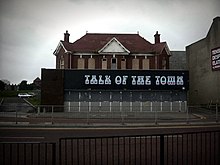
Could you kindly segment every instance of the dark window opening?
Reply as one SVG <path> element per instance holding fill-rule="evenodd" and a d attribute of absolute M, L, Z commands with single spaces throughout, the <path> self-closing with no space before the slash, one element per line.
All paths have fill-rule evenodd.
<path fill-rule="evenodd" d="M 116 58 L 112 58 L 112 63 L 115 64 L 116 64 Z"/>

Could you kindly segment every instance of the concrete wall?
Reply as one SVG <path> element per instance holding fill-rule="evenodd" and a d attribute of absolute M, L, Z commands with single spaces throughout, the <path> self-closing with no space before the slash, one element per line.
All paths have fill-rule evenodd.
<path fill-rule="evenodd" d="M 187 65 L 186 56 L 186 51 L 171 51 L 171 55 L 172 54 L 169 60 L 169 68 L 172 70 L 184 70 L 188 69 Z"/>
<path fill-rule="evenodd" d="M 189 74 L 189 103 L 193 105 L 198 104 L 202 104 L 219 103 L 220 101 L 220 70 L 213 71 L 211 65 L 211 50 L 214 48 L 220 47 L 220 17 L 213 18 L 213 22 L 206 37 L 205 38 L 190 45 L 186 47 L 187 60 L 188 64 Z"/>

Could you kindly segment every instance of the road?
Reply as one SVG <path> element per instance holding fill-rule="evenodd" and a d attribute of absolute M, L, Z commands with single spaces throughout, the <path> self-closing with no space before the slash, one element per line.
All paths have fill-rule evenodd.
<path fill-rule="evenodd" d="M 213 131 L 220 130 L 220 125 L 210 125 L 208 126 L 167 126 L 161 127 L 163 126 L 151 127 L 108 127 L 104 128 L 104 127 L 95 128 L 89 127 L 91 128 L 65 128 L 53 127 L 49 128 L 41 127 L 0 127 L 0 141 L 3 142 L 13 141 L 18 142 L 36 141 L 45 142 L 58 142 L 60 138 L 73 137 L 99 137 L 112 136 L 143 135 L 158 134 L 179 133 L 192 132 L 209 131 Z"/>
<path fill-rule="evenodd" d="M 28 104 L 25 100 L 25 99 L 17 97 L 7 97 L 9 98 L 4 98 L 2 105 L 0 107 L 0 112 L 16 112 L 21 113 L 34 112 L 34 108 Z"/>
<path fill-rule="evenodd" d="M 13 109 L 1 109 L 3 115 L 7 114 L 6 116 L 0 116 L 0 163 L 5 164 L 72 164 L 76 162 L 80 164 L 158 164 L 163 161 L 167 164 L 219 164 L 219 140 L 220 124 L 208 123 L 201 124 L 205 120 L 210 116 L 213 118 L 213 113 L 209 111 L 209 114 L 197 115 L 198 109 L 195 115 L 191 114 L 190 118 L 190 123 L 186 125 L 185 114 L 163 113 L 162 118 L 166 124 L 162 124 L 160 119 L 158 125 L 133 123 L 122 125 L 122 123 L 103 123 L 103 118 L 100 123 L 91 123 L 87 126 L 86 122 L 80 126 L 75 118 L 61 117 L 63 115 L 70 115 L 68 114 L 55 114 L 53 118 L 45 116 L 47 113 L 42 116 L 30 116 L 27 107 L 29 107 L 21 98 L 8 99 L 4 104 L 6 106 L 15 105 L 12 107 L 17 107 L 13 113 Z M 19 116 L 14 123 L 15 117 L 8 116 L 8 114 L 14 114 L 17 111 L 25 116 Z M 178 120 L 183 119 L 184 125 L 176 124 L 174 118 L 178 117 Z M 154 113 L 153 117 L 149 118 L 154 122 Z M 18 108 L 22 105 L 27 108 Z M 204 131 L 214 131 L 212 133 Z M 13 101 L 17 101 L 16 105 Z M 140 122 L 138 119 L 134 121 Z M 191 123 L 193 119 L 195 123 Z"/>

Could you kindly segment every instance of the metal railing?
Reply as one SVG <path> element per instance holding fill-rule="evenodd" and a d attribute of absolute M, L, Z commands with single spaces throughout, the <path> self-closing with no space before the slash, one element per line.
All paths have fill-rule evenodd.
<path fill-rule="evenodd" d="M 66 119 L 74 119 L 75 122 L 87 124 L 100 123 L 100 122 L 109 123 L 116 123 L 120 124 L 133 123 L 150 123 L 154 124 L 170 122 L 186 123 L 187 124 L 194 122 L 214 122 L 218 123 L 219 119 L 219 105 L 209 106 L 211 107 L 203 106 L 188 106 L 184 103 L 171 107 L 163 104 L 156 105 L 152 107 L 152 105 L 148 106 L 147 105 L 140 107 L 139 105 L 125 106 L 117 105 L 119 106 L 101 106 L 97 105 L 89 106 L 45 106 L 39 106 L 37 111 L 38 117 L 47 117 L 52 124 L 55 122 L 56 118 L 62 117 Z M 63 111 L 65 112 L 58 112 Z M 65 110 L 68 109 L 68 111 Z"/>
<path fill-rule="evenodd" d="M 2 165 L 27 165 L 31 164 L 46 165 L 74 165 L 72 164 L 81 165 L 93 164 L 97 165 L 101 164 L 116 165 L 150 164 L 151 165 L 198 165 L 216 165 L 220 164 L 219 154 L 220 150 L 220 130 L 218 129 L 214 131 L 201 131 L 177 133 L 166 133 L 156 134 L 146 133 L 139 135 L 127 135 L 121 136 L 120 134 L 116 136 L 109 136 L 81 137 L 76 137 L 60 138 L 58 143 L 30 142 L 25 143 L 23 142 L 0 142 L 0 161 Z"/>
<path fill-rule="evenodd" d="M 206 106 L 188 106 L 184 103 L 179 104 L 170 108 L 170 105 L 167 106 L 168 103 L 159 104 L 159 103 L 153 106 L 141 104 L 141 105 L 124 105 L 117 105 L 111 106 L 111 107 L 103 105 L 101 106 L 97 105 L 77 106 L 68 106 L 46 105 L 41 105 L 35 108 L 27 106 L 15 106 L 17 105 L 9 106 L 1 105 L 0 116 L 1 118 L 7 117 L 7 122 L 14 122 L 17 124 L 22 122 L 31 123 L 52 123 L 50 124 L 59 123 L 72 123 L 90 124 L 97 123 L 116 123 L 120 124 L 133 123 L 150 123 L 154 124 L 170 122 L 175 124 L 175 122 L 188 124 L 194 122 L 219 122 L 219 110 L 220 105 Z"/>
<path fill-rule="evenodd" d="M 56 163 L 56 143 L 30 142 L 25 143 L 23 142 L 0 142 L 0 151 L 1 155 L 0 157 L 0 161 L 2 165 L 35 165 L 33 164 L 40 165 L 55 165 Z"/>
<path fill-rule="evenodd" d="M 59 165 L 66 164 L 74 164 L 78 165 L 83 164 L 119 164 L 130 165 L 135 164 L 166 165 L 174 165 L 178 164 L 185 165 L 183 164 L 190 165 L 198 164 L 200 165 L 204 164 L 205 165 L 209 164 L 216 165 L 220 163 L 219 155 L 220 149 L 220 132 L 219 131 L 215 132 L 206 132 L 184 133 L 166 134 L 162 134 L 134 136 L 121 136 L 99 137 L 68 138 L 64 138 L 60 139 L 59 144 Z"/>

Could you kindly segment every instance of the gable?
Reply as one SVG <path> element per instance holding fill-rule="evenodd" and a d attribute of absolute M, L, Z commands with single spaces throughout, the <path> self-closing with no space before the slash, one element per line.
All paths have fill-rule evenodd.
<path fill-rule="evenodd" d="M 71 51 L 68 51 L 62 42 L 60 41 L 58 45 L 53 53 L 55 55 L 59 54 L 60 50 L 63 49 L 65 53 L 71 53 Z"/>
<path fill-rule="evenodd" d="M 131 52 L 123 46 L 114 36 L 106 45 L 103 45 L 105 46 L 101 48 L 98 52 L 102 54 L 110 54 L 114 53 L 121 54 L 128 54 Z"/>

